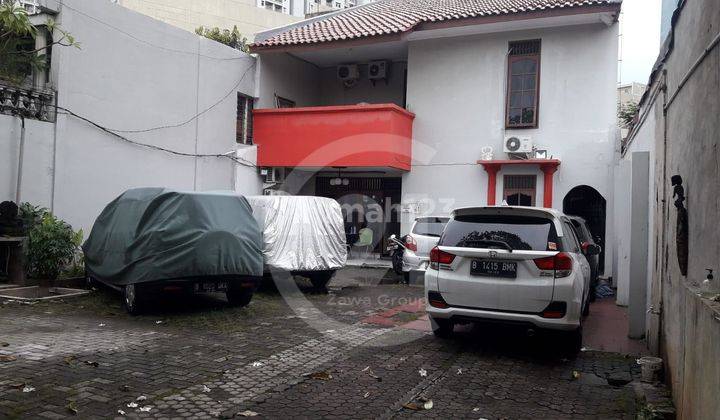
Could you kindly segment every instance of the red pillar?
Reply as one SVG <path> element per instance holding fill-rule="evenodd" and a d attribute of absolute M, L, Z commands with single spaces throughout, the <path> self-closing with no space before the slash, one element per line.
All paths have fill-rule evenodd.
<path fill-rule="evenodd" d="M 541 165 L 541 169 L 544 175 L 544 186 L 543 207 L 548 208 L 552 208 L 553 198 L 553 174 L 557 169 L 557 165 Z"/>
<path fill-rule="evenodd" d="M 488 174 L 487 202 L 487 206 L 496 205 L 496 183 L 497 173 L 500 168 L 499 164 L 484 163 L 483 166 Z"/>

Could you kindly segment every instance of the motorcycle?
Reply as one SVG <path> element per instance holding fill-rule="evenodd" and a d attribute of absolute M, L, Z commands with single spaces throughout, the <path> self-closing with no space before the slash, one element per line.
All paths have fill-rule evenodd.
<path fill-rule="evenodd" d="M 387 251 L 391 254 L 393 270 L 395 273 L 404 277 L 403 266 L 403 255 L 406 249 L 403 238 L 399 238 L 393 233 L 388 239 Z"/>

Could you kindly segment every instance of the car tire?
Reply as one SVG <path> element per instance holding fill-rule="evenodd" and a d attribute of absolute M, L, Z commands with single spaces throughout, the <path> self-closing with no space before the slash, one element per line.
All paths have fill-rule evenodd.
<path fill-rule="evenodd" d="M 582 335 L 583 337 L 582 326 L 574 330 L 566 333 L 565 341 L 565 348 L 569 355 L 574 355 L 578 354 L 581 350 L 582 346 Z"/>
<path fill-rule="evenodd" d="M 405 285 L 409 285 L 410 279 L 410 273 L 408 272 L 403 272 L 402 277 L 403 275 L 403 282 Z"/>
<path fill-rule="evenodd" d="M 589 296 L 587 300 L 586 300 L 582 310 L 582 316 L 585 317 L 589 316 L 590 312 L 590 299 Z"/>
<path fill-rule="evenodd" d="M 226 293 L 226 297 L 228 301 L 231 306 L 239 307 L 243 307 L 248 305 L 252 299 L 254 292 L 253 288 L 249 288 L 233 287 L 229 284 Z"/>
<path fill-rule="evenodd" d="M 139 288 L 134 284 L 128 284 L 123 289 L 123 299 L 126 310 L 130 315 L 136 315 L 140 314 L 142 309 L 141 300 L 139 294 Z"/>
<path fill-rule="evenodd" d="M 334 275 L 336 271 L 330 270 L 320 271 L 310 274 L 310 280 L 315 290 L 319 292 L 327 293 L 327 285 Z"/>
<path fill-rule="evenodd" d="M 443 319 L 431 318 L 431 325 L 433 329 L 433 333 L 436 337 L 443 338 L 449 338 L 453 335 L 454 329 L 454 324 L 451 320 Z"/>
<path fill-rule="evenodd" d="M 596 300 L 596 293 L 597 279 L 591 283 L 589 295 L 588 300 L 590 302 L 595 302 Z"/>

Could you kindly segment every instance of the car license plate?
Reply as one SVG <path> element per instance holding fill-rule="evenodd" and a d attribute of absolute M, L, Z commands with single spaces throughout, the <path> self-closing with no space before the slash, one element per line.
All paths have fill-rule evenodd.
<path fill-rule="evenodd" d="M 206 282 L 204 283 L 200 283 L 196 284 L 195 291 L 200 293 L 219 292 L 223 292 L 227 290 L 227 282 Z"/>
<path fill-rule="evenodd" d="M 517 263 L 515 262 L 485 260 L 472 260 L 471 262 L 470 275 L 495 277 L 510 278 L 517 278 Z"/>

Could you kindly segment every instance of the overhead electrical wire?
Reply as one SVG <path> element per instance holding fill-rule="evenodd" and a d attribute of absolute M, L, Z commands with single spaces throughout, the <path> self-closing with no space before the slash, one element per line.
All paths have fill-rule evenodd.
<path fill-rule="evenodd" d="M 130 139 L 119 134 L 110 129 L 99 124 L 66 108 L 59 106 L 52 106 L 58 110 L 58 113 L 69 115 L 83 121 L 108 134 L 109 134 L 115 138 L 134 145 L 179 156 L 201 158 L 226 158 L 242 166 L 257 168 L 257 166 L 251 162 L 239 157 L 228 154 L 199 154 L 182 152 Z"/>

